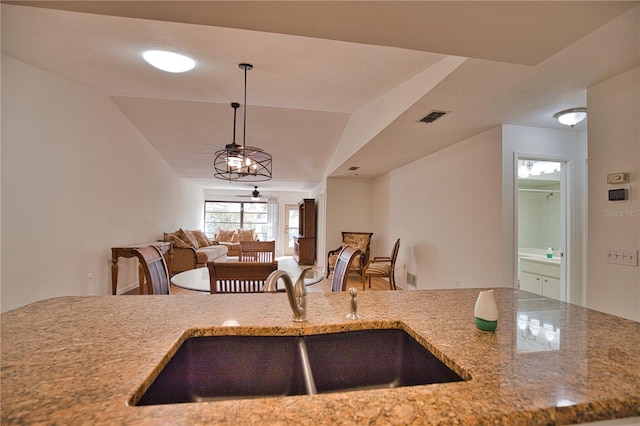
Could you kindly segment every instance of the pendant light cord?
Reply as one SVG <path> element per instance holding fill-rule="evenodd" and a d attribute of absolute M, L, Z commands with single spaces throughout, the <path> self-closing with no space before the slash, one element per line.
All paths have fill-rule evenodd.
<path fill-rule="evenodd" d="M 232 145 L 233 145 L 237 146 L 236 141 L 236 123 L 237 109 L 239 106 L 239 104 L 235 103 L 231 103 L 232 107 L 234 110 L 233 138 Z"/>
<path fill-rule="evenodd" d="M 244 101 L 243 122 L 243 150 L 246 149 L 246 122 L 247 100 L 247 73 L 248 69 L 249 69 L 247 65 L 243 65 L 244 71 Z"/>

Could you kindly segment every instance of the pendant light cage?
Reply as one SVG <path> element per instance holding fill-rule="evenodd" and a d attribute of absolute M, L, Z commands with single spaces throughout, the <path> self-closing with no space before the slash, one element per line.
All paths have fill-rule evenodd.
<path fill-rule="evenodd" d="M 244 129 L 242 146 L 238 145 L 235 140 L 236 130 L 236 114 L 239 103 L 231 103 L 234 113 L 233 142 L 225 146 L 225 149 L 220 150 L 215 153 L 214 167 L 215 171 L 214 176 L 219 179 L 230 181 L 257 182 L 269 181 L 272 177 L 272 156 L 259 147 L 246 147 L 246 114 L 247 104 L 246 100 L 247 94 L 247 72 L 254 67 L 250 64 L 242 63 L 238 66 L 244 70 L 244 102 L 243 123 Z"/>
<path fill-rule="evenodd" d="M 245 148 L 238 146 L 238 148 L 221 150 L 216 153 L 214 165 L 215 171 L 214 176 L 219 179 L 230 181 L 259 182 L 267 181 L 272 178 L 272 156 L 266 152 L 255 147 Z"/>

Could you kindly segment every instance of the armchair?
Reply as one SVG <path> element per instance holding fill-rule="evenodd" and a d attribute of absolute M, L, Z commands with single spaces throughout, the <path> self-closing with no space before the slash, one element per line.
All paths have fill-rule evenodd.
<path fill-rule="evenodd" d="M 395 281 L 395 266 L 399 250 L 400 240 L 398 238 L 393 247 L 392 252 L 390 257 L 375 257 L 369 261 L 364 270 L 362 276 L 362 280 L 363 292 L 365 288 L 366 279 L 369 283 L 369 288 L 371 288 L 371 277 L 377 277 L 388 278 L 391 291 L 397 289 Z"/>
<path fill-rule="evenodd" d="M 352 247 L 361 251 L 361 253 L 356 256 L 351 264 L 350 270 L 355 271 L 361 276 L 370 256 L 370 244 L 373 233 L 365 232 L 342 232 L 342 242 L 341 246 L 334 250 L 329 251 L 327 257 L 327 270 L 326 277 L 328 278 L 335 266 L 339 253 L 346 247 Z"/>

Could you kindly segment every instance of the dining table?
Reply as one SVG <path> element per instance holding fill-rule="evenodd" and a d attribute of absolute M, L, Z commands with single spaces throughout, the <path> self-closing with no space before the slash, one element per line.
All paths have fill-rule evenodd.
<path fill-rule="evenodd" d="M 171 277 L 171 283 L 177 287 L 188 290 L 210 293 L 209 271 L 207 267 L 202 267 L 178 273 Z M 297 281 L 303 271 L 310 268 L 304 268 L 282 262 L 278 262 L 278 269 L 286 271 L 289 275 L 293 283 Z M 313 285 L 324 279 L 323 271 L 312 268 L 305 273 L 304 280 L 305 286 Z M 278 291 L 285 291 L 283 283 L 279 279 L 277 287 Z"/>

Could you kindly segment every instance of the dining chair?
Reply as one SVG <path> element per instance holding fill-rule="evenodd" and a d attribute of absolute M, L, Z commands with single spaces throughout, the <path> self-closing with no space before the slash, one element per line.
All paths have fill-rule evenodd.
<path fill-rule="evenodd" d="M 133 252 L 138 259 L 143 270 L 146 283 L 146 293 L 156 295 L 166 295 L 170 294 L 170 284 L 167 265 L 161 251 L 156 246 L 150 246 L 134 249 Z M 141 286 L 141 293 L 144 287 L 145 286 Z"/>
<path fill-rule="evenodd" d="M 210 294 L 221 293 L 256 293 L 261 292 L 268 276 L 273 272 L 278 269 L 278 264 L 275 260 L 274 262 L 208 262 L 207 265 L 209 271 L 210 289 Z"/>
<path fill-rule="evenodd" d="M 391 291 L 392 290 L 396 290 L 395 275 L 395 264 L 396 262 L 400 244 L 400 239 L 397 239 L 393 247 L 392 252 L 390 257 L 375 257 L 368 262 L 364 269 L 362 276 L 362 280 L 363 292 L 365 289 L 365 283 L 368 278 L 369 288 L 371 288 L 371 277 L 377 277 L 388 278 Z"/>
<path fill-rule="evenodd" d="M 334 273 L 332 281 L 332 292 L 346 291 L 347 289 L 348 276 L 351 264 L 356 257 L 361 254 L 361 250 L 348 246 L 342 249 L 338 256 L 335 264 Z"/>
<path fill-rule="evenodd" d="M 240 241 L 240 251 L 239 262 L 275 262 L 275 241 Z"/>

